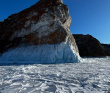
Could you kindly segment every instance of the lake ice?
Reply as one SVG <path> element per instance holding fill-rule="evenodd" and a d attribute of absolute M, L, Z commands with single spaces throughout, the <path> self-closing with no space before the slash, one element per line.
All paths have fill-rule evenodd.
<path fill-rule="evenodd" d="M 4 66 L 0 66 L 0 93 L 110 93 L 110 58 L 108 57 L 104 58 L 83 58 L 81 63 L 77 63 L 53 64 L 44 64 L 46 65 L 40 64 L 22 65 L 16 65 Z"/>

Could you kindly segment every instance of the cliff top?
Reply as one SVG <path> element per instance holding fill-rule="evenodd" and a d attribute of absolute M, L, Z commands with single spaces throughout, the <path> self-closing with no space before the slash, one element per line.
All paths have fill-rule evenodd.
<path fill-rule="evenodd" d="M 46 2 L 50 2 L 57 3 L 55 2 L 59 3 L 63 3 L 63 1 L 61 0 L 39 0 L 39 2 L 46 3 Z"/>

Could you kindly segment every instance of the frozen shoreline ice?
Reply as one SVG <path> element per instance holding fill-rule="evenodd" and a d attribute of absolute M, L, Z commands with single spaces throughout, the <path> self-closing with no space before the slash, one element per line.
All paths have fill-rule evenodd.
<path fill-rule="evenodd" d="M 0 92 L 3 93 L 109 93 L 110 91 L 110 58 L 108 57 L 104 58 L 84 58 L 82 63 L 74 63 L 56 64 L 48 64 L 44 65 L 42 64 L 24 65 L 0 66 Z"/>

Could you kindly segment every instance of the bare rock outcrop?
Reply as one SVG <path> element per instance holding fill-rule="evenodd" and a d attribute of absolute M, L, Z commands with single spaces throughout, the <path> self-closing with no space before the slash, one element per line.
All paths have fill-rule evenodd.
<path fill-rule="evenodd" d="M 14 14 L 10 16 L 1 24 L 2 26 L 0 29 L 0 54 L 1 52 L 0 60 L 11 61 L 9 60 L 16 61 L 22 61 L 20 60 L 27 61 L 35 61 L 38 63 L 46 63 L 44 62 L 50 63 L 69 62 L 78 62 L 79 60 L 79 56 L 78 49 L 73 36 L 72 35 L 69 28 L 71 23 L 71 18 L 69 14 L 69 11 L 66 4 L 65 6 L 62 1 L 63 0 L 40 0 L 39 2 L 29 8 L 26 9 L 16 14 Z"/>
<path fill-rule="evenodd" d="M 80 56 L 83 57 L 97 57 L 110 56 L 110 54 L 101 44 L 97 39 L 90 35 L 77 34 L 73 34 L 73 35 L 75 38 L 79 51 Z"/>
<path fill-rule="evenodd" d="M 110 54 L 110 44 L 101 44 L 109 53 Z M 109 56 L 110 56 L 110 55 L 109 55 Z"/>

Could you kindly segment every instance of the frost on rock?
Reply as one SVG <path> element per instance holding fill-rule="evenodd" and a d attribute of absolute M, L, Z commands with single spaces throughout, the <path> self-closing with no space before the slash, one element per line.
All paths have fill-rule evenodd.
<path fill-rule="evenodd" d="M 71 23 L 71 18 L 69 14 L 69 11 L 66 5 L 63 4 L 62 0 L 40 0 L 39 2 L 29 8 L 26 9 L 16 14 L 14 14 L 10 16 L 3 22 L 2 21 L 2 26 L 0 30 L 0 51 L 1 55 L 0 57 L 0 61 L 25 61 L 33 61 L 36 63 L 47 63 L 74 62 L 78 62 L 80 59 L 77 46 L 75 42 L 74 38 L 71 33 L 69 28 Z"/>
<path fill-rule="evenodd" d="M 23 60 L 25 64 L 26 63 L 32 63 L 30 62 L 39 63 L 63 63 L 78 62 L 80 57 L 79 57 L 77 52 L 75 51 L 77 50 L 74 50 L 72 45 L 65 42 L 61 42 L 63 43 L 53 45 L 49 45 L 49 44 L 34 46 L 36 45 L 26 46 L 20 46 L 16 48 L 12 49 L 11 49 L 3 54 L 0 58 L 0 63 L 4 63 L 4 64 L 10 61 L 12 61 L 12 64 L 14 61 L 14 63 L 18 62 L 20 63 L 21 61 L 21 64 Z"/>

